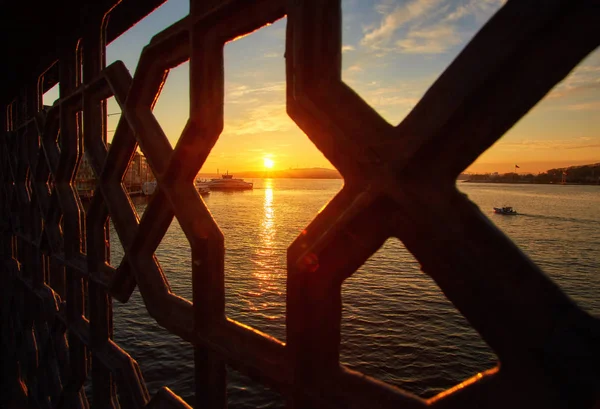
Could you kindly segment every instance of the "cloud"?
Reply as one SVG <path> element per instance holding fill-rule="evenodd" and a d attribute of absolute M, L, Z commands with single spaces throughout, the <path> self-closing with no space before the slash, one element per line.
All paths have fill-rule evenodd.
<path fill-rule="evenodd" d="M 449 22 L 453 21 L 457 21 L 469 16 L 473 15 L 477 21 L 487 21 L 493 13 L 506 3 L 507 0 L 471 0 L 465 4 L 458 5 L 444 20 Z"/>
<path fill-rule="evenodd" d="M 572 104 L 567 106 L 566 109 L 572 111 L 585 111 L 592 110 L 596 111 L 600 110 L 600 99 L 599 101 L 595 101 L 584 103 Z"/>
<path fill-rule="evenodd" d="M 374 105 L 383 107 L 396 106 L 404 106 L 412 108 L 416 105 L 419 100 L 418 98 L 382 95 L 378 99 L 374 101 Z"/>
<path fill-rule="evenodd" d="M 416 81 L 412 80 L 402 81 L 396 84 L 391 84 L 385 81 L 381 83 L 370 81 L 362 81 L 360 79 L 353 81 L 352 88 L 373 108 L 385 119 L 391 123 L 397 123 L 406 116 L 411 109 L 417 104 L 422 94 L 423 87 L 420 80 Z"/>
<path fill-rule="evenodd" d="M 286 83 L 282 81 L 280 82 L 275 82 L 267 83 L 257 87 L 251 87 L 247 85 L 231 84 L 228 85 L 225 91 L 225 95 L 227 103 L 246 103 L 249 101 L 253 101 L 257 98 L 267 95 L 282 95 L 285 91 Z"/>
<path fill-rule="evenodd" d="M 578 66 L 560 83 L 552 90 L 548 97 L 550 99 L 562 98 L 588 90 L 600 90 L 600 57 L 600 53 L 597 52 L 591 55 L 591 61 L 586 61 Z"/>
<path fill-rule="evenodd" d="M 394 8 L 386 1 L 375 6 L 375 10 L 384 16 L 380 22 L 365 29 L 360 45 L 377 52 L 394 52 L 416 54 L 437 54 L 444 53 L 453 47 L 465 42 L 471 35 L 473 24 L 466 18 L 474 17 L 476 21 L 482 23 L 488 20 L 492 14 L 504 4 L 507 0 L 469 0 L 465 2 L 452 4 L 439 0 L 415 0 L 399 5 Z"/>
<path fill-rule="evenodd" d="M 498 148 L 502 147 L 502 148 L 514 151 L 519 150 L 570 150 L 581 149 L 600 148 L 600 138 L 582 137 L 576 137 L 576 138 L 549 140 L 529 140 L 525 139 L 513 142 L 504 142 L 501 140 L 498 144 Z"/>
<path fill-rule="evenodd" d="M 368 31 L 362 39 L 361 44 L 377 48 L 382 46 L 391 39 L 395 32 L 409 22 L 419 19 L 440 4 L 442 0 L 414 0 L 413 2 L 398 6 L 390 13 L 386 15 L 379 25 L 379 26 Z M 380 5 L 379 10 L 383 11 Z"/>
<path fill-rule="evenodd" d="M 346 70 L 348 73 L 359 72 L 363 71 L 363 68 L 361 67 L 357 64 L 356 64 L 347 68 Z"/>
<path fill-rule="evenodd" d="M 421 95 L 416 84 L 412 83 L 405 83 L 400 86 L 394 86 L 374 88 L 375 84 L 366 86 L 361 90 L 361 94 L 375 107 L 384 108 L 391 106 L 395 107 L 400 106 L 411 108 L 417 104 Z"/>
<path fill-rule="evenodd" d="M 425 30 L 413 30 L 409 32 L 405 38 L 397 41 L 396 45 L 401 52 L 413 54 L 434 54 L 443 53 L 453 46 L 461 43 L 462 39 L 458 33 L 456 27 L 449 25 L 439 26 Z"/>
<path fill-rule="evenodd" d="M 393 0 L 384 0 L 382 3 L 375 5 L 375 9 L 377 13 L 382 14 L 389 14 L 392 10 L 393 4 Z"/>
<path fill-rule="evenodd" d="M 226 99 L 225 101 L 226 105 L 229 104 L 241 105 L 244 104 L 249 105 L 253 105 L 257 104 L 261 102 L 261 99 L 257 98 L 238 98 L 236 99 Z"/>
<path fill-rule="evenodd" d="M 251 109 L 245 111 L 236 117 L 236 120 L 226 123 L 223 134 L 237 136 L 257 134 L 262 134 L 270 132 L 286 132 L 292 130 L 295 126 L 294 122 L 290 119 L 286 112 L 284 104 L 278 104 L 274 103 L 268 104 L 263 104 Z"/>
<path fill-rule="evenodd" d="M 342 48 L 342 52 L 347 52 L 354 51 L 355 49 L 355 47 L 351 45 L 343 45 Z"/>

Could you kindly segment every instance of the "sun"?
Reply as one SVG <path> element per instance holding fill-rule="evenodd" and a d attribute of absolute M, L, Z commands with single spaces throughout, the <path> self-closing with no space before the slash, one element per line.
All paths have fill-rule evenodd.
<path fill-rule="evenodd" d="M 264 163 L 264 167 L 268 169 L 272 169 L 274 165 L 274 161 L 271 159 L 266 157 L 263 159 Z"/>

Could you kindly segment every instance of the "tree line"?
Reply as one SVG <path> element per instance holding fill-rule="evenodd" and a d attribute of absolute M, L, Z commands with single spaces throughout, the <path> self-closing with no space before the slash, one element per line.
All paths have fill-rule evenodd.
<path fill-rule="evenodd" d="M 512 172 L 501 174 L 497 173 L 475 174 L 468 175 L 467 182 L 474 182 L 503 183 L 529 183 L 552 184 L 568 183 L 569 184 L 600 184 L 600 163 L 594 164 L 551 169 L 535 174 L 530 173 L 526 174 L 520 174 Z"/>

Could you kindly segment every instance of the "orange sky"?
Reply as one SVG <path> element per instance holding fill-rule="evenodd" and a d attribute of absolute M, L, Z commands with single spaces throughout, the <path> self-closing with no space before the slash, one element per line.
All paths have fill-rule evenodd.
<path fill-rule="evenodd" d="M 382 0 L 378 2 L 343 0 L 343 80 L 350 86 L 385 119 L 392 124 L 398 124 L 481 26 L 504 4 L 504 0 Z M 286 169 L 296 167 L 333 167 L 287 115 L 285 109 L 285 87 L 284 55 L 286 19 L 284 19 L 225 46 L 225 129 L 200 172 L 264 170 L 264 157 L 274 160 L 274 169 Z M 511 172 L 518 163 L 521 173 L 535 173 L 555 167 L 600 162 L 600 51 L 596 50 L 507 134 L 465 171 L 472 172 Z M 107 47 L 107 64 L 122 59 L 133 75 L 142 48 L 155 34 L 186 15 L 188 8 L 185 0 L 170 0 Z M 174 147 L 189 114 L 188 63 L 171 71 L 154 112 Z M 108 118 L 109 130 L 115 130 L 120 111 L 114 101 L 109 101 L 109 112 L 115 114 Z M 51 104 L 58 94 L 52 90 L 45 95 L 45 104 Z"/>

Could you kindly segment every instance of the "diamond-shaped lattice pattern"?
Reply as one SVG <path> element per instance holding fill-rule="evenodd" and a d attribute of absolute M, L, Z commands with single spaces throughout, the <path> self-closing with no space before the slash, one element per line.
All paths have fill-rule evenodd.
<path fill-rule="evenodd" d="M 192 299 L 192 278 L 187 267 L 191 258 L 191 254 L 186 238 L 185 234 L 176 218 L 175 217 L 168 227 L 161 241 L 156 250 L 155 254 L 165 278 L 169 283 L 169 287 L 173 293 L 189 300 Z"/>
<path fill-rule="evenodd" d="M 596 113 L 592 100 L 595 96 L 593 84 L 597 81 L 597 73 L 600 66 L 600 49 L 596 49 L 583 60 L 559 83 L 525 116 L 506 133 L 501 140 L 485 152 L 467 169 L 470 174 L 461 176 L 473 183 L 456 182 L 458 189 L 469 197 L 498 229 L 502 230 L 523 252 L 532 257 L 561 288 L 569 296 L 592 315 L 597 315 L 599 305 L 594 294 L 599 282 L 587 276 L 587 272 L 593 270 L 600 253 L 590 246 L 590 237 L 595 237 L 596 223 L 589 223 L 596 211 L 597 203 L 591 200 L 590 191 L 582 191 L 575 196 L 570 188 L 576 184 L 597 183 L 598 165 L 575 166 L 567 168 L 563 164 L 575 164 L 580 157 L 578 152 L 595 149 L 590 144 L 591 129 L 600 126 L 600 118 Z M 517 212 L 518 217 L 496 214 L 493 209 L 510 204 Z M 539 123 L 543 123 L 543 134 L 550 140 L 540 141 L 532 140 L 533 130 Z M 511 163 L 498 163 L 502 157 L 510 157 Z M 547 200 L 539 200 L 532 195 L 536 193 Z M 495 172 L 491 174 L 490 163 L 494 164 Z M 577 284 L 585 283 L 586 291 Z M 567 219 L 569 223 L 556 223 Z M 558 202 L 564 206 L 554 206 Z M 564 183 L 572 186 L 559 186 Z"/>
<path fill-rule="evenodd" d="M 179 65 L 168 70 L 165 80 L 160 89 L 160 93 L 153 106 L 153 114 L 160 125 L 172 146 L 176 145 L 186 125 L 189 115 L 189 99 L 181 96 L 186 96 L 189 92 L 189 60 Z"/>
<path fill-rule="evenodd" d="M 390 238 L 354 275 L 345 281 L 342 287 L 343 314 L 340 359 L 351 368 L 405 389 L 422 397 L 430 397 L 468 378 L 473 374 L 494 367 L 497 359 L 430 278 L 421 271 L 419 264 L 398 239 Z M 451 355 L 453 360 L 443 359 Z"/>
<path fill-rule="evenodd" d="M 341 1 L 287 1 L 275 0 L 204 2 L 192 0 L 188 16 L 152 38 L 141 53 L 134 77 L 119 60 L 103 68 L 106 10 L 99 4 L 85 14 L 85 30 L 64 39 L 57 58 L 60 101 L 48 109 L 41 109 L 38 84 L 26 83 L 16 101 L 3 101 L 1 155 L 3 216 L 0 246 L 4 275 L 1 334 L 13 334 L 20 344 L 7 338 L 2 360 L 9 373 L 9 402 L 26 402 L 30 406 L 88 407 L 84 386 L 91 367 L 92 407 L 114 407 L 117 400 L 125 407 L 187 407 L 169 389 L 161 389 L 151 399 L 137 363 L 113 341 L 112 301 L 127 302 L 137 287 L 150 318 L 192 346 L 194 361 L 193 375 L 197 407 L 226 407 L 226 364 L 281 392 L 292 407 L 404 407 L 417 408 L 428 404 L 446 407 L 592 407 L 597 399 L 598 322 L 577 307 L 453 185 L 457 176 L 520 118 L 600 42 L 600 18 L 595 1 L 550 2 L 541 10 L 537 1 L 508 2 L 471 41 L 397 127 L 389 125 L 341 81 Z M 223 45 L 286 16 L 286 111 L 344 178 L 344 187 L 289 246 L 287 254 L 286 313 L 286 344 L 225 317 L 224 237 L 194 186 L 195 177 L 222 132 L 224 92 Z M 447 297 L 497 355 L 502 364 L 426 401 L 340 366 L 342 286 L 390 237 L 398 237 Z M 189 60 L 189 118 L 174 145 L 152 111 L 168 71 Z M 154 254 L 175 217 L 190 247 L 191 300 L 173 294 Z M 139 219 L 121 180 L 139 145 L 159 186 Z M 88 156 L 97 183 L 85 214 L 73 182 L 82 145 Z M 122 111 L 109 149 L 104 143 L 104 100 L 113 96 Z M 114 269 L 107 263 L 107 221 L 109 216 L 124 250 L 122 261 Z M 127 0 L 123 27 L 129 27 L 151 10 Z M 43 191 L 50 175 L 50 192 Z"/>
<path fill-rule="evenodd" d="M 43 105 L 49 107 L 53 106 L 56 101 L 58 100 L 59 96 L 59 85 L 58 83 L 54 85 L 44 93 L 42 97 L 42 101 Z"/>
<path fill-rule="evenodd" d="M 78 196 L 82 211 L 86 213 L 89 206 L 89 202 L 93 196 L 96 185 L 95 176 L 92 168 L 90 164 L 89 155 L 85 151 L 81 158 L 76 173 L 74 183 L 74 187 Z"/>
<path fill-rule="evenodd" d="M 212 189 L 203 199 L 223 233 L 225 242 L 225 309 L 227 317 L 283 340 L 285 336 L 286 248 L 323 206 L 328 198 L 319 195 L 324 186 L 342 186 L 341 180 L 304 181 L 300 193 L 290 189 L 290 182 L 276 177 L 321 176 L 326 173 L 318 168 L 332 167 L 314 145 L 288 116 L 285 107 L 285 80 L 284 37 L 286 19 L 280 19 L 275 23 L 226 44 L 224 48 L 224 125 L 222 133 L 203 165 L 198 186 L 208 186 Z M 222 179 L 223 175 L 245 180 L 237 183 L 239 190 L 228 190 L 226 185 L 206 183 L 206 179 Z"/>

